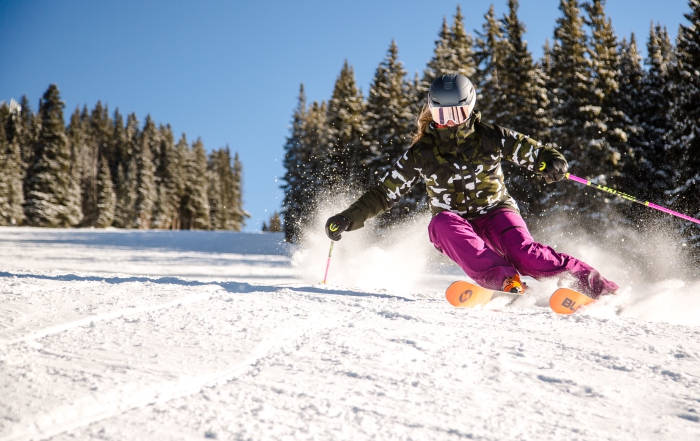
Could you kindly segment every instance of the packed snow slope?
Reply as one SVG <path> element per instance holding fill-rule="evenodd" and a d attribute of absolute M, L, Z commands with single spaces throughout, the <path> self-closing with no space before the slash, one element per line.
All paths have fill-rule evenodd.
<path fill-rule="evenodd" d="M 559 249 L 583 258 L 621 285 L 621 292 L 571 316 L 556 316 L 546 305 L 555 282 L 528 280 L 532 292 L 510 306 L 494 301 L 482 310 L 455 309 L 442 298 L 450 281 L 467 278 L 429 245 L 426 232 L 427 219 L 420 217 L 376 239 L 366 230 L 348 233 L 335 245 L 327 285 L 321 285 L 330 243 L 319 228 L 308 234 L 300 247 L 283 245 L 279 234 L 204 232 L 161 232 L 0 228 L 0 439 L 109 440 L 159 439 L 346 440 L 687 440 L 700 439 L 700 283 L 679 276 L 681 264 L 674 250 L 648 241 L 647 258 L 618 256 L 625 234 L 606 237 L 603 244 L 552 230 L 547 239 Z M 647 282 L 652 271 L 661 277 Z"/>

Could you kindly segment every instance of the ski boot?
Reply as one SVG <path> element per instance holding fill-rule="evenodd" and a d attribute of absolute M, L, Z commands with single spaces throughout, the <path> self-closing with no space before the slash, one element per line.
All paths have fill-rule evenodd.
<path fill-rule="evenodd" d="M 527 288 L 527 285 L 521 281 L 519 273 L 511 277 L 507 277 L 503 282 L 502 287 L 502 291 L 512 293 L 522 294 Z"/>

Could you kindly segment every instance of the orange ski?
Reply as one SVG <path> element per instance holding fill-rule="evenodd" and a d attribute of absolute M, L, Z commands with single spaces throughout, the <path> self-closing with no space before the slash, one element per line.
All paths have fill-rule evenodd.
<path fill-rule="evenodd" d="M 446 291 L 445 296 L 449 303 L 456 307 L 460 307 L 473 308 L 480 305 L 484 305 L 494 298 L 505 296 L 513 300 L 523 294 L 518 294 L 492 290 L 464 281 L 456 281 L 450 285 Z"/>
<path fill-rule="evenodd" d="M 553 311 L 559 314 L 572 314 L 581 306 L 587 305 L 592 303 L 596 300 L 574 290 L 567 288 L 560 288 L 554 292 L 550 298 L 549 303 L 550 306 Z"/>

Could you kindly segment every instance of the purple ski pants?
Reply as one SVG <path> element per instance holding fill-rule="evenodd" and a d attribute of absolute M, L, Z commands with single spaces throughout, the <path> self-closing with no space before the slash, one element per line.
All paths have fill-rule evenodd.
<path fill-rule="evenodd" d="M 432 220 L 428 228 L 430 239 L 437 249 L 445 254 L 458 264 L 470 278 L 480 285 L 489 289 L 500 290 L 505 278 L 513 276 L 517 273 L 537 279 L 572 275 L 575 282 L 573 287 L 595 298 L 602 294 L 613 293 L 618 289 L 618 285 L 603 278 L 600 273 L 585 263 L 569 255 L 557 252 L 552 248 L 534 241 L 522 217 L 515 210 L 504 208 L 495 210 L 476 219 L 468 221 L 457 214 L 447 211 L 437 214 Z"/>

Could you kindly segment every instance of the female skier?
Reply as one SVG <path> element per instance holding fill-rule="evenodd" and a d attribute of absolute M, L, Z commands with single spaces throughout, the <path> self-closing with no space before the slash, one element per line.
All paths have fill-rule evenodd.
<path fill-rule="evenodd" d="M 490 289 L 519 293 L 527 289 L 519 275 L 531 276 L 536 279 L 573 276 L 574 288 L 594 298 L 616 292 L 618 285 L 602 277 L 599 272 L 580 260 L 534 241 L 519 213 L 516 202 L 507 192 L 500 163 L 503 158 L 542 174 L 547 183 L 563 180 L 568 169 L 567 161 L 558 151 L 515 131 L 481 122 L 479 112 L 473 112 L 476 100 L 475 88 L 465 76 L 452 74 L 439 77 L 431 84 L 427 103 L 419 117 L 417 133 L 410 148 L 398 160 L 378 185 L 370 189 L 346 210 L 329 218 L 325 227 L 326 234 L 334 241 L 340 240 L 342 232 L 360 229 L 366 220 L 388 209 L 410 190 L 420 176 L 425 180 L 430 199 L 429 204 L 433 217 L 428 228 L 430 240 L 436 248 L 457 263 L 477 284 Z"/>

